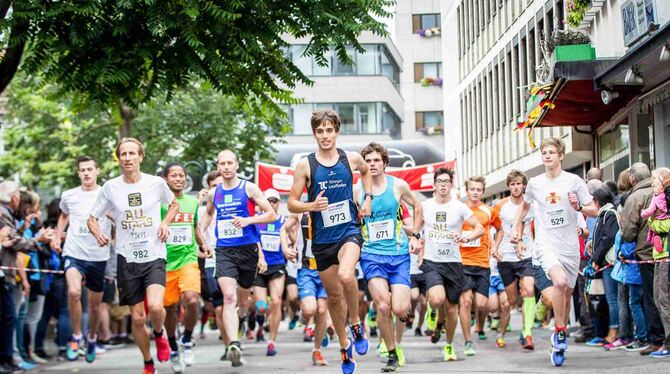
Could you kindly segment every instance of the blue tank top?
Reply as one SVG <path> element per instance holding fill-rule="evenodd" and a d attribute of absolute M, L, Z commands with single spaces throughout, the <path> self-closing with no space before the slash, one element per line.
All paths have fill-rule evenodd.
<path fill-rule="evenodd" d="M 281 214 L 278 219 L 273 223 L 257 225 L 260 233 L 261 245 L 267 266 L 285 264 L 286 260 L 283 253 L 280 242 L 280 230 L 285 221 L 285 217 Z"/>
<path fill-rule="evenodd" d="M 247 196 L 246 189 L 246 181 L 241 180 L 237 187 L 229 190 L 224 189 L 222 184 L 218 184 L 215 189 L 213 200 L 213 204 L 216 210 L 216 222 L 215 233 L 217 240 L 216 247 L 236 247 L 254 244 L 258 243 L 260 239 L 258 229 L 256 225 L 249 225 L 241 229 L 235 228 L 232 224 L 233 217 L 250 217 L 255 215 L 255 203 Z"/>
<path fill-rule="evenodd" d="M 337 163 L 329 168 L 317 162 L 315 153 L 308 155 L 311 182 L 308 188 L 308 201 L 313 202 L 321 191 L 325 191 L 323 196 L 328 198 L 329 206 L 327 210 L 320 212 L 310 212 L 312 224 L 312 236 L 314 244 L 325 244 L 336 243 L 349 236 L 360 233 L 359 224 L 358 210 L 353 198 L 353 175 L 345 151 L 337 149 L 339 156 Z"/>
<path fill-rule="evenodd" d="M 370 217 L 364 217 L 364 224 L 362 230 L 364 240 L 363 252 L 381 255 L 404 255 L 409 253 L 409 248 L 408 239 L 402 227 L 402 208 L 399 202 L 394 195 L 394 178 L 386 175 L 386 189 L 382 194 L 374 196 Z"/>

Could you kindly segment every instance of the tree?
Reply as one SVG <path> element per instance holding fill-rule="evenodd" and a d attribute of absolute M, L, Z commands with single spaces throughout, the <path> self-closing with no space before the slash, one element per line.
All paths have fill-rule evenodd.
<path fill-rule="evenodd" d="M 116 108 L 120 103 L 134 109 L 158 96 L 169 97 L 178 89 L 188 87 L 191 81 L 201 80 L 209 82 L 213 88 L 224 94 L 244 98 L 251 94 L 271 104 L 271 99 L 287 102 L 292 101 L 290 89 L 298 82 L 312 83 L 286 56 L 287 43 L 281 38 L 286 34 L 296 37 L 310 37 L 305 55 L 315 56 L 320 63 L 325 64 L 324 53 L 333 45 L 341 61 L 351 62 L 344 47 L 350 44 L 362 52 L 356 36 L 365 31 L 386 35 L 385 25 L 377 19 L 391 15 L 386 10 L 395 0 L 253 0 L 103 0 L 83 1 L 0 0 L 0 42 L 4 42 L 4 53 L 0 53 L 0 93 L 5 89 L 19 68 L 30 75 L 43 74 L 46 83 L 57 83 L 59 92 L 73 93 L 72 100 L 100 104 L 106 108 Z"/>
<path fill-rule="evenodd" d="M 207 83 L 198 83 L 175 91 L 170 99 L 160 96 L 134 110 L 132 133 L 145 143 L 147 151 L 142 168 L 144 172 L 155 173 L 167 162 L 174 161 L 184 162 L 214 160 L 218 151 L 231 148 L 238 154 L 243 172 L 250 176 L 256 159 L 272 159 L 274 150 L 271 146 L 291 128 L 284 114 L 257 96 L 249 95 L 245 100 L 220 94 Z M 9 88 L 8 114 L 4 128 L 5 153 L 0 156 L 0 176 L 18 174 L 23 184 L 29 187 L 47 189 L 57 186 L 69 187 L 78 184 L 73 163 L 77 156 L 85 154 L 96 157 L 100 162 L 103 180 L 118 174 L 113 152 L 117 141 L 120 121 L 116 110 L 100 111 L 94 106 L 82 106 L 70 96 L 58 95 L 59 87 L 41 82 L 36 78 L 19 77 Z"/>

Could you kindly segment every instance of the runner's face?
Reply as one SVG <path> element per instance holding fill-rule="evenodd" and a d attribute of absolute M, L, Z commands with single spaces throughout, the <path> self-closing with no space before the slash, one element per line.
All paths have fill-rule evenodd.
<path fill-rule="evenodd" d="M 564 156 L 559 154 L 558 149 L 552 145 L 548 145 L 541 149 L 543 163 L 547 169 L 554 169 L 560 166 L 562 159 L 563 161 Z"/>
<path fill-rule="evenodd" d="M 336 130 L 332 123 L 328 121 L 324 121 L 314 130 L 313 135 L 316 140 L 318 145 L 320 149 L 324 150 L 328 150 L 334 148 L 336 143 L 336 140 L 339 134 Z"/>
<path fill-rule="evenodd" d="M 470 201 L 475 202 L 479 202 L 484 192 L 484 187 L 482 183 L 476 182 L 470 182 L 468 185 L 467 192 L 467 196 Z"/>
<path fill-rule="evenodd" d="M 143 159 L 143 156 L 139 154 L 139 145 L 135 143 L 131 142 L 126 142 L 120 145 L 119 152 L 119 164 L 123 172 L 136 172 L 140 170 L 140 165 Z"/>
<path fill-rule="evenodd" d="M 521 179 L 515 179 L 510 182 L 508 186 L 510 193 L 513 197 L 517 198 L 523 195 L 525 191 L 526 185 L 524 184 L 523 183 Z"/>
<path fill-rule="evenodd" d="M 384 172 L 385 166 L 380 153 L 376 152 L 371 152 L 365 156 L 365 161 L 369 167 L 369 170 L 372 176 L 378 176 Z"/>
<path fill-rule="evenodd" d="M 220 176 L 218 176 L 210 182 L 209 187 L 210 189 L 216 187 L 216 185 L 223 183 L 223 178 Z"/>
<path fill-rule="evenodd" d="M 445 173 L 438 176 L 434 183 L 435 193 L 437 196 L 444 197 L 448 196 L 450 193 L 452 185 L 452 181 L 449 175 Z"/>
<path fill-rule="evenodd" d="M 184 169 L 178 166 L 171 167 L 166 176 L 166 181 L 170 189 L 174 192 L 179 192 L 183 190 L 185 184 L 186 178 L 185 174 Z"/>
<path fill-rule="evenodd" d="M 99 174 L 99 169 L 96 165 L 94 161 L 85 161 L 79 163 L 77 172 L 80 179 L 81 184 L 84 186 L 91 186 L 97 184 L 97 177 Z"/>
<path fill-rule="evenodd" d="M 224 153 L 219 156 L 217 162 L 217 168 L 219 172 L 225 180 L 230 180 L 235 178 L 237 173 L 238 165 L 236 158 L 232 153 Z"/>
<path fill-rule="evenodd" d="M 272 198 L 268 199 L 268 201 L 271 205 L 275 213 L 278 213 L 280 204 L 280 200 L 278 200 L 275 198 Z"/>

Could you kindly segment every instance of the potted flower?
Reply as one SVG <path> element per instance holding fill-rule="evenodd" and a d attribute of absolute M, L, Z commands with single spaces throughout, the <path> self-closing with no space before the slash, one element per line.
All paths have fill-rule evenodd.
<path fill-rule="evenodd" d="M 426 77 L 420 81 L 421 85 L 425 87 L 428 86 L 435 86 L 442 87 L 443 83 L 443 82 L 442 78 Z"/>
<path fill-rule="evenodd" d="M 425 29 L 419 29 L 417 33 L 422 37 L 427 37 L 438 36 L 441 34 L 441 30 L 438 26 L 433 28 Z"/>
<path fill-rule="evenodd" d="M 588 36 L 580 32 L 572 30 L 558 30 L 553 33 L 551 37 L 546 40 L 546 46 L 547 52 L 551 54 L 553 60 L 557 62 L 564 61 L 573 61 L 596 60 L 595 48 L 592 47 L 590 39 Z"/>

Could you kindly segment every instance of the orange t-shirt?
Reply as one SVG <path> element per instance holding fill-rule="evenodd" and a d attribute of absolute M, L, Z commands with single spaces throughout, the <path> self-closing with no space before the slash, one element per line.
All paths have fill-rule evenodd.
<path fill-rule="evenodd" d="M 498 230 L 501 228 L 501 221 L 496 211 L 487 205 L 482 203 L 475 207 L 469 207 L 474 215 L 484 228 L 484 234 L 480 239 L 467 243 L 462 243 L 460 249 L 463 265 L 472 266 L 477 266 L 486 268 L 490 268 L 490 227 L 492 226 Z M 475 229 L 469 223 L 465 222 L 462 228 L 464 234 Z"/>

